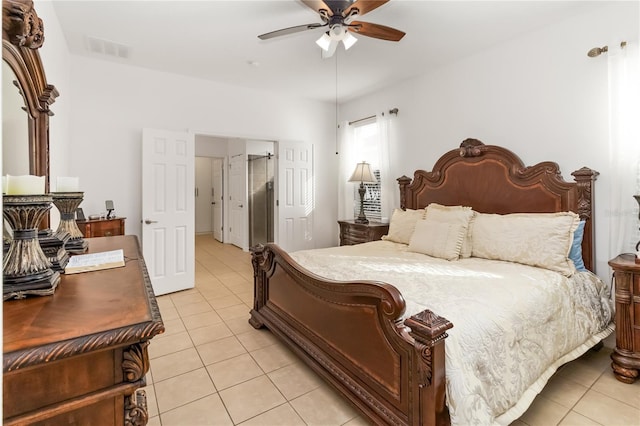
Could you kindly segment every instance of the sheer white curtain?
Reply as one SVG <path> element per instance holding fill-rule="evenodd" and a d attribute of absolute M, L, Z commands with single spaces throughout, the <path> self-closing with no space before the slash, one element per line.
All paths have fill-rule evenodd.
<path fill-rule="evenodd" d="M 352 184 L 348 182 L 357 162 L 362 160 L 356 160 L 354 128 L 345 121 L 339 124 L 338 141 L 339 168 L 338 183 L 338 220 L 354 219 L 354 200 Z"/>
<path fill-rule="evenodd" d="M 609 259 L 619 254 L 632 252 L 638 239 L 638 205 L 632 196 L 640 194 L 640 70 L 639 45 L 637 41 L 628 43 L 624 48 L 617 46 L 610 48 L 608 52 L 609 90 L 609 153 L 611 174 L 609 232 Z"/>
<path fill-rule="evenodd" d="M 397 187 L 397 183 L 394 177 L 390 176 L 390 167 L 391 161 L 390 154 L 390 150 L 392 135 L 392 127 L 394 123 L 394 117 L 390 114 L 381 113 L 376 116 L 376 120 L 378 127 L 378 165 L 381 177 L 381 218 L 389 219 L 393 210 L 393 202 L 394 198 L 393 194 Z"/>

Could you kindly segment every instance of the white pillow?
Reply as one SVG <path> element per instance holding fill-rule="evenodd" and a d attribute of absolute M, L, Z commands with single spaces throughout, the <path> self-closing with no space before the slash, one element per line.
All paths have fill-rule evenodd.
<path fill-rule="evenodd" d="M 418 221 L 408 247 L 409 251 L 416 252 L 451 261 L 458 260 L 463 241 L 467 231 L 466 226 L 461 223 L 452 223 L 440 222 L 426 218 L 428 219 Z"/>
<path fill-rule="evenodd" d="M 434 220 L 439 222 L 452 223 L 461 223 L 467 230 L 463 240 L 460 255 L 463 258 L 467 258 L 471 257 L 472 249 L 472 236 L 471 232 L 472 224 L 475 213 L 471 207 L 457 206 L 446 206 L 435 203 L 432 203 L 427 206 L 425 216 L 429 220 Z"/>
<path fill-rule="evenodd" d="M 560 213 L 535 213 L 509 214 L 505 215 L 476 213 L 472 229 L 472 253 L 474 257 L 515 262 L 540 267 L 559 272 L 569 277 L 576 271 L 573 263 L 568 257 L 573 240 L 573 235 L 579 223 L 579 216 L 572 212 L 562 212 Z"/>
<path fill-rule="evenodd" d="M 390 221 L 388 234 L 381 239 L 400 243 L 409 244 L 412 235 L 417 221 L 423 218 L 425 213 L 424 209 L 413 210 L 409 209 L 404 210 L 400 209 L 395 209 L 393 213 Z"/>

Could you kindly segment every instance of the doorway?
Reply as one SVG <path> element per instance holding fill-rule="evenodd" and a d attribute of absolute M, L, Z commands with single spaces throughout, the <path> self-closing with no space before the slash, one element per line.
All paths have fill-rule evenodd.
<path fill-rule="evenodd" d="M 224 212 L 223 205 L 224 199 L 223 195 L 224 175 L 223 171 L 224 165 L 224 158 L 195 156 L 195 234 L 212 234 L 216 240 L 223 242 L 223 216 Z"/>
<path fill-rule="evenodd" d="M 273 154 L 269 153 L 265 155 L 248 155 L 248 193 L 249 215 L 249 246 L 254 246 L 258 244 L 264 244 L 274 241 L 274 194 L 275 158 Z"/>

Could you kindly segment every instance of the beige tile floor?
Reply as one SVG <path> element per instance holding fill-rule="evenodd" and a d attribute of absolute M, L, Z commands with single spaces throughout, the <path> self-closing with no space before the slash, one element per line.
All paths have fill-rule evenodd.
<path fill-rule="evenodd" d="M 255 330 L 247 323 L 253 295 L 250 255 L 233 246 L 222 244 L 207 236 L 197 236 L 196 241 L 196 288 L 157 298 L 166 329 L 165 333 L 153 339 L 149 348 L 151 366 L 146 385 L 150 425 L 184 425 L 363 425 L 368 424 L 358 413 L 284 347 L 266 330 Z M 529 409 L 514 425 L 548 426 L 553 425 L 640 425 L 640 380 L 632 385 L 621 384 L 613 376 L 609 366 L 611 349 L 605 348 L 598 352 L 590 352 L 581 358 L 564 366 L 551 380 Z"/>

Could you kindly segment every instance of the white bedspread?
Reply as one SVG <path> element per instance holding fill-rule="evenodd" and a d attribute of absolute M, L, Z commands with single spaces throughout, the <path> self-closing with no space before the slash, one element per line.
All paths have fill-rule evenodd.
<path fill-rule="evenodd" d="M 407 307 L 405 314 L 406 318 L 427 308 L 454 323 L 446 342 L 446 361 L 447 395 L 452 423 L 462 425 L 508 424 L 522 415 L 559 366 L 578 357 L 613 330 L 611 323 L 613 310 L 607 285 L 591 272 L 580 272 L 569 278 L 552 271 L 513 263 L 472 258 L 451 262 L 407 251 L 407 246 L 384 240 L 359 245 L 295 252 L 291 256 L 307 269 L 321 276 L 338 280 L 375 280 L 390 283 L 399 289 L 405 299 Z"/>

